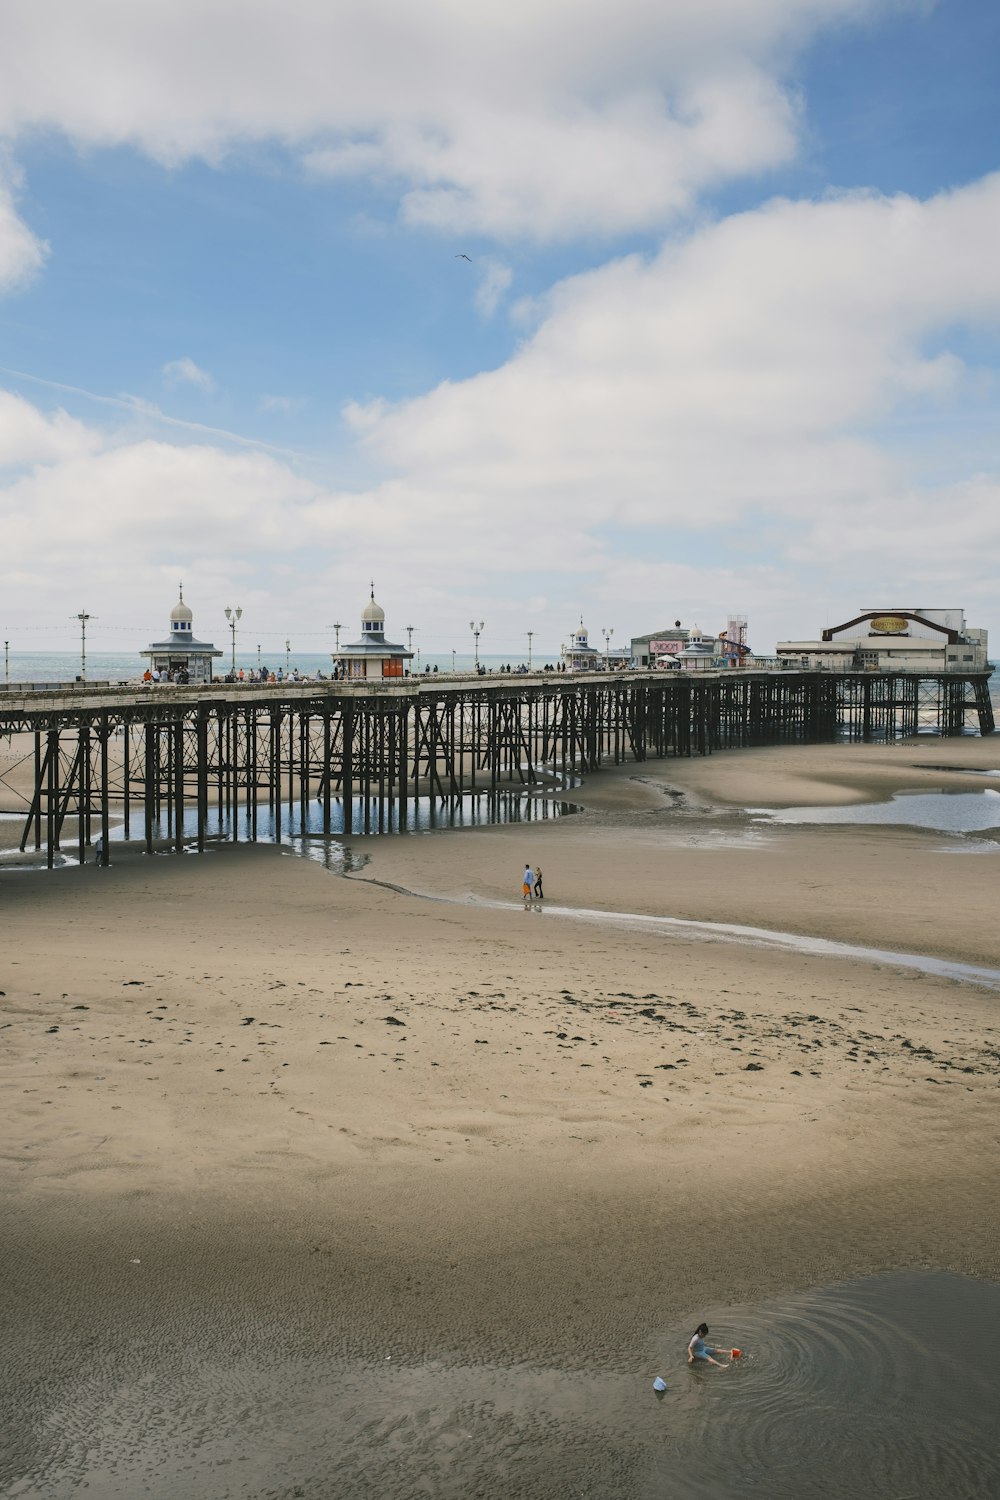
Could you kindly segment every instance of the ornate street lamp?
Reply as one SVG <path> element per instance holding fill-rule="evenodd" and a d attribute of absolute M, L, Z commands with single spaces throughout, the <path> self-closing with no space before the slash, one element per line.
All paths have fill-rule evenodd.
<path fill-rule="evenodd" d="M 532 666 L 532 640 L 534 632 L 530 630 L 527 632 L 528 646 L 528 670 L 530 673 Z"/>
<path fill-rule="evenodd" d="M 82 611 L 73 617 L 80 621 L 81 629 L 81 681 L 86 682 L 86 630 L 87 622 L 94 617 L 85 611 Z"/>
<path fill-rule="evenodd" d="M 475 643 L 475 670 L 478 676 L 479 668 L 478 643 L 480 634 L 484 628 L 484 621 L 481 620 L 477 626 L 474 621 L 470 621 L 470 629 L 474 635 Z"/>
<path fill-rule="evenodd" d="M 609 652 L 610 640 L 614 633 L 613 628 L 603 628 L 602 631 L 605 641 L 605 664 L 606 670 L 609 670 Z"/>
<path fill-rule="evenodd" d="M 235 644 L 237 624 L 242 615 L 242 608 L 238 606 L 234 609 L 228 606 L 225 609 L 225 614 L 231 631 L 232 645 L 232 652 L 231 671 L 234 678 L 236 670 Z"/>

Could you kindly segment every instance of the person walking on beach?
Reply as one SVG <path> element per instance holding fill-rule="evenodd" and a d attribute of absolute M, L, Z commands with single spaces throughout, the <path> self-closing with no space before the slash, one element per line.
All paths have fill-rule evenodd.
<path fill-rule="evenodd" d="M 535 897 L 542 900 L 544 897 L 542 879 L 543 881 L 543 873 L 541 868 L 536 866 L 534 873 L 534 883 L 533 888 Z"/>
<path fill-rule="evenodd" d="M 532 869 L 530 865 L 526 864 L 522 880 L 522 893 L 525 909 L 530 905 L 535 877 Z"/>
<path fill-rule="evenodd" d="M 722 1364 L 715 1356 L 723 1352 L 706 1344 L 705 1340 L 709 1332 L 708 1325 L 702 1322 L 689 1342 L 687 1354 L 688 1363 L 704 1362 L 720 1368 L 728 1368 L 727 1364 Z"/>

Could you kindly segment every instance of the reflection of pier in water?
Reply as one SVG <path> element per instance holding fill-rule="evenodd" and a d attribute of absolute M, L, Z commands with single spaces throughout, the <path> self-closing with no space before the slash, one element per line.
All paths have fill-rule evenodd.
<path fill-rule="evenodd" d="M 34 779 L 20 847 L 45 848 L 50 866 L 64 838 L 83 851 L 99 835 L 102 862 L 109 862 L 110 809 L 121 810 L 126 832 L 137 831 L 149 852 L 164 838 L 180 852 L 189 835 L 200 851 L 223 823 L 234 842 L 287 836 L 289 809 L 298 809 L 297 825 L 324 835 L 380 832 L 410 826 L 413 804 L 457 804 L 462 797 L 553 791 L 569 777 L 615 764 L 758 745 L 901 737 L 932 726 L 941 735 L 965 734 L 970 715 L 982 734 L 994 731 L 988 675 L 733 671 L 689 673 L 623 672 L 485 679 L 249 686 L 218 683 L 188 688 L 85 688 L 0 693 L 0 736 L 25 735 Z"/>

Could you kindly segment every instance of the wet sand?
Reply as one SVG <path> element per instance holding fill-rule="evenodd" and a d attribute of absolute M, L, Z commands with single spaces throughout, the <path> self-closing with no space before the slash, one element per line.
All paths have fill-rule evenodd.
<path fill-rule="evenodd" d="M 593 778 L 577 797 L 585 811 L 556 823 L 353 842 L 369 863 L 347 879 L 273 848 L 217 850 L 202 858 L 123 855 L 114 867 L 2 876 L 3 1263 L 9 1312 L 4 1400 L 17 1438 L 0 1471 L 2 1495 L 62 1494 L 103 1465 L 90 1494 L 122 1494 L 146 1455 L 166 1495 L 293 1494 L 301 1476 L 290 1456 L 284 1489 L 246 1459 L 281 1444 L 281 1379 L 296 1362 L 364 1403 L 376 1366 L 409 1370 L 432 1432 L 419 1465 L 376 1424 L 381 1495 L 435 1494 L 420 1476 L 444 1458 L 476 1479 L 453 1381 L 444 1417 L 420 1371 L 545 1368 L 554 1380 L 613 1371 L 645 1392 L 662 1354 L 663 1329 L 870 1273 L 930 1267 L 999 1280 L 995 1147 L 1000 1021 L 994 992 L 886 965 L 706 942 L 693 935 L 551 918 L 514 900 L 525 857 L 544 866 L 547 900 L 560 905 L 741 923 L 1000 967 L 994 856 L 956 858 L 941 835 L 906 829 L 752 828 L 739 808 L 887 795 L 900 786 L 941 784 L 941 763 L 977 770 L 1000 763 L 990 740 L 897 746 L 776 749 L 634 767 Z M 481 1452 L 505 1495 L 640 1494 L 620 1450 L 583 1441 L 577 1418 L 534 1426 L 525 1408 Z M 213 1445 L 212 1372 L 227 1401 L 246 1393 L 245 1444 Z M 311 1494 L 367 1494 L 361 1480 L 339 1489 L 335 1433 L 310 1458 Z M 123 1429 L 111 1419 L 127 1390 L 142 1410 L 173 1413 Z"/>

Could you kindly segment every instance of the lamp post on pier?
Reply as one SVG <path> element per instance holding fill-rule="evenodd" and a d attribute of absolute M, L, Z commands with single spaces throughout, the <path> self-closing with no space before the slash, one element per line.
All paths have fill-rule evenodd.
<path fill-rule="evenodd" d="M 85 611 L 81 611 L 74 618 L 80 621 L 81 629 L 81 681 L 86 682 L 86 630 L 87 622 L 94 617 Z"/>
<path fill-rule="evenodd" d="M 256 652 L 257 650 L 257 674 L 259 680 L 261 668 L 261 644 L 257 642 Z"/>
<path fill-rule="evenodd" d="M 532 666 L 532 640 L 534 632 L 530 629 L 527 633 L 528 645 L 528 670 L 530 673 Z"/>
<path fill-rule="evenodd" d="M 610 640 L 614 633 L 614 628 L 603 628 L 602 632 L 605 642 L 605 669 L 610 670 L 609 655 Z"/>
<path fill-rule="evenodd" d="M 5 683 L 9 683 L 9 640 L 4 640 L 4 657 L 5 679 Z"/>
<path fill-rule="evenodd" d="M 481 620 L 477 626 L 474 621 L 470 621 L 470 629 L 474 635 L 475 645 L 475 671 L 478 676 L 479 670 L 478 643 L 480 634 L 484 628 L 484 621 Z"/>
<path fill-rule="evenodd" d="M 290 641 L 287 637 L 285 642 L 286 658 L 286 668 L 285 675 L 287 679 L 290 674 Z"/>
<path fill-rule="evenodd" d="M 231 633 L 232 645 L 231 674 L 235 679 L 236 667 L 235 645 L 237 624 L 242 615 L 242 608 L 238 606 L 234 609 L 227 605 L 225 612 Z"/>
<path fill-rule="evenodd" d="M 333 626 L 335 633 L 335 654 L 339 655 L 339 634 L 342 627 L 341 622 L 335 622 Z"/>
<path fill-rule="evenodd" d="M 455 674 L 456 668 L 456 651 L 453 647 L 451 652 L 452 656 L 452 674 Z"/>

